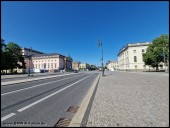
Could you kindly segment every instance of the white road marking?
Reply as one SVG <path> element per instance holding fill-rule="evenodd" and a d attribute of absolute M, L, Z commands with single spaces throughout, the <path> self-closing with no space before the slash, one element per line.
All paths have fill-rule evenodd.
<path fill-rule="evenodd" d="M 1 118 L 1 122 L 17 114 L 15 113 L 11 113 Z"/>
<path fill-rule="evenodd" d="M 16 111 L 21 112 L 39 103 L 45 100 L 58 93 L 74 85 L 87 78 L 93 75 L 95 74 L 90 75 L 72 84 L 57 91 L 43 98 L 28 105 Z"/>
<path fill-rule="evenodd" d="M 52 83 L 59 81 L 60 81 L 71 78 L 75 77 L 77 76 L 72 76 L 74 77 L 70 77 L 59 80 L 46 83 L 41 84 L 34 86 L 21 89 L 9 92 L 8 92 L 1 94 L 1 96 L 13 93 L 21 91 L 28 89 L 33 88 L 40 86 L 41 86 Z M 85 74 L 81 74 L 79 76 L 83 75 Z"/>

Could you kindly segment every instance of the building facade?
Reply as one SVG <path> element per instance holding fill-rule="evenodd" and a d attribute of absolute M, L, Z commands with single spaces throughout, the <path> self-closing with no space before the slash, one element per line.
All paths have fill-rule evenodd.
<path fill-rule="evenodd" d="M 146 65 L 145 64 L 143 60 L 143 53 L 145 53 L 147 48 L 148 47 L 150 43 L 149 42 L 145 42 L 143 43 L 138 43 L 132 44 L 128 44 L 121 49 L 118 54 L 118 70 L 129 71 L 134 71 L 132 70 L 141 71 L 152 69 L 152 68 Z"/>
<path fill-rule="evenodd" d="M 120 50 L 118 54 L 118 70 L 127 71 L 145 71 L 154 70 L 156 69 L 151 67 L 147 65 L 146 66 L 143 60 L 143 54 L 147 52 L 146 51 L 148 47 L 151 42 L 145 42 L 143 43 L 138 43 L 132 44 L 128 44 L 121 49 Z M 165 68 L 164 64 L 162 61 L 159 65 L 159 70 L 164 70 Z"/>
<path fill-rule="evenodd" d="M 79 69 L 84 70 L 89 70 L 90 68 L 90 64 L 85 63 L 81 63 L 79 66 Z"/>
<path fill-rule="evenodd" d="M 46 54 L 42 52 L 37 51 L 32 49 L 26 48 L 22 48 L 22 54 L 24 57 L 25 62 L 27 71 L 29 68 L 32 69 L 36 69 L 45 70 L 49 72 L 52 72 L 56 70 L 71 69 L 72 69 L 72 59 L 71 57 L 67 57 L 57 53 L 52 53 Z M 17 72 L 24 72 L 24 69 L 17 69 Z"/>
<path fill-rule="evenodd" d="M 118 70 L 118 61 L 110 61 L 106 66 L 109 71 L 113 71 Z"/>
<path fill-rule="evenodd" d="M 43 54 L 45 53 L 29 48 L 27 48 L 23 47 L 22 49 L 21 47 L 21 52 L 24 58 L 26 69 L 29 69 L 29 67 L 32 68 L 33 67 L 32 62 L 31 58 L 32 60 L 32 57 L 30 56 L 39 54 Z M 24 69 L 18 69 L 19 68 L 15 69 L 18 71 L 16 72 L 24 72 Z M 18 63 L 21 65 L 21 64 L 19 61 Z"/>
<path fill-rule="evenodd" d="M 78 62 L 76 61 L 72 63 L 72 66 L 73 70 L 79 70 L 81 62 Z"/>
<path fill-rule="evenodd" d="M 47 70 L 49 72 L 53 72 L 55 70 L 61 70 L 68 69 L 72 69 L 72 58 L 61 55 L 57 53 L 52 53 L 48 54 L 37 54 L 32 56 L 31 67 L 32 68 L 36 69 Z"/>

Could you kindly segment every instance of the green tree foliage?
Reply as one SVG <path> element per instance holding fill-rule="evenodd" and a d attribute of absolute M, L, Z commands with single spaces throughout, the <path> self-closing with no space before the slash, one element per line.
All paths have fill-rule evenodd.
<path fill-rule="evenodd" d="M 21 49 L 16 43 L 10 42 L 6 45 L 6 46 L 4 50 L 5 62 L 5 69 L 10 69 L 12 73 L 13 71 L 13 69 L 16 68 L 25 68 L 25 66 L 24 57 L 22 56 Z M 19 62 L 22 64 L 17 63 Z"/>
<path fill-rule="evenodd" d="M 159 37 L 154 39 L 147 49 L 146 53 L 143 54 L 143 60 L 145 63 L 145 65 L 150 65 L 148 66 L 156 67 L 156 70 L 158 70 L 158 67 L 160 62 L 164 62 L 164 53 L 165 55 L 165 62 L 166 64 L 167 60 L 169 60 L 168 48 L 167 45 L 169 45 L 169 39 L 168 35 L 162 35 Z"/>
<path fill-rule="evenodd" d="M 90 65 L 90 70 L 96 70 L 98 68 L 94 65 Z"/>

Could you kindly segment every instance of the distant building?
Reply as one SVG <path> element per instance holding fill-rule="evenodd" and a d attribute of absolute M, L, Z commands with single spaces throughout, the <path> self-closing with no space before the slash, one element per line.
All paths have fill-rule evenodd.
<path fill-rule="evenodd" d="M 118 61 L 110 61 L 106 66 L 109 71 L 113 71 L 118 70 Z"/>
<path fill-rule="evenodd" d="M 27 48 L 22 48 L 22 53 L 25 59 L 26 67 L 26 69 L 38 69 L 45 70 L 49 72 L 53 72 L 55 70 L 72 69 L 72 61 L 73 61 L 71 57 L 69 55 L 68 57 L 57 53 L 52 53 L 46 54 L 42 52 L 35 50 Z M 18 72 L 24 72 L 24 70 L 22 69 L 17 69 Z M 30 56 L 30 61 L 29 59 Z M 30 52 L 31 50 L 31 54 Z"/>
<path fill-rule="evenodd" d="M 21 52 L 24 58 L 26 69 L 29 69 L 29 64 L 31 69 L 33 67 L 30 55 L 33 56 L 31 55 L 43 54 L 45 53 L 29 48 L 27 48 L 23 47 L 22 49 L 21 47 Z M 15 69 L 18 71 L 16 72 L 24 72 L 24 69 L 18 69 L 19 68 Z M 30 56 L 30 60 L 29 62 L 29 58 Z M 19 64 L 21 64 L 20 61 Z"/>
<path fill-rule="evenodd" d="M 79 70 L 79 69 L 81 62 L 76 61 L 72 63 L 72 68 L 75 70 Z"/>
<path fill-rule="evenodd" d="M 31 65 L 32 67 L 30 68 L 41 69 L 48 70 L 49 72 L 53 72 L 55 70 L 71 69 L 72 69 L 72 59 L 71 57 L 67 57 L 57 53 L 50 53 L 48 54 L 37 54 L 32 56 L 32 65 Z"/>
<path fill-rule="evenodd" d="M 85 63 L 81 63 L 79 66 L 79 69 L 84 70 L 89 70 L 90 68 L 90 64 Z"/>

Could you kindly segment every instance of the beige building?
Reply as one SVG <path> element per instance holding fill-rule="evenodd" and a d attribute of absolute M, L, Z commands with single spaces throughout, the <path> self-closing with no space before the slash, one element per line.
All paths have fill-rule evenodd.
<path fill-rule="evenodd" d="M 26 68 L 27 70 L 29 68 L 29 64 L 31 69 L 33 66 L 32 64 L 30 55 L 43 54 L 45 53 L 32 49 L 23 47 L 22 49 L 21 47 L 22 56 L 23 54 Z M 18 71 L 16 72 L 24 72 L 24 69 L 18 69 L 19 68 L 15 69 Z M 29 58 L 30 56 L 30 60 L 29 62 Z M 21 64 L 20 61 L 19 64 Z"/>
<path fill-rule="evenodd" d="M 79 69 L 83 70 L 87 70 L 88 69 L 89 70 L 90 69 L 90 65 L 86 63 L 82 63 L 79 65 Z"/>
<path fill-rule="evenodd" d="M 135 70 L 140 71 L 138 70 L 142 71 L 145 70 L 149 70 L 149 68 L 152 69 L 143 62 L 143 53 L 145 53 L 147 48 L 148 47 L 150 43 L 148 42 L 144 42 L 146 43 L 138 43 L 132 44 L 128 44 L 121 49 L 118 54 L 118 69 L 120 70 L 124 70 L 128 71 Z"/>
<path fill-rule="evenodd" d="M 79 69 L 81 62 L 78 62 L 76 61 L 72 63 L 72 66 L 73 70 L 79 70 Z"/>
<path fill-rule="evenodd" d="M 118 69 L 118 61 L 110 61 L 106 66 L 109 71 L 119 70 Z"/>
<path fill-rule="evenodd" d="M 138 43 L 132 44 L 128 44 L 121 49 L 118 54 L 118 70 L 127 71 L 144 71 L 155 70 L 155 68 L 150 67 L 144 63 L 143 58 L 143 54 L 146 53 L 146 49 L 147 49 L 150 43 L 151 42 L 146 42 L 142 43 Z M 164 70 L 165 68 L 164 64 L 162 61 L 159 65 L 159 70 Z"/>

